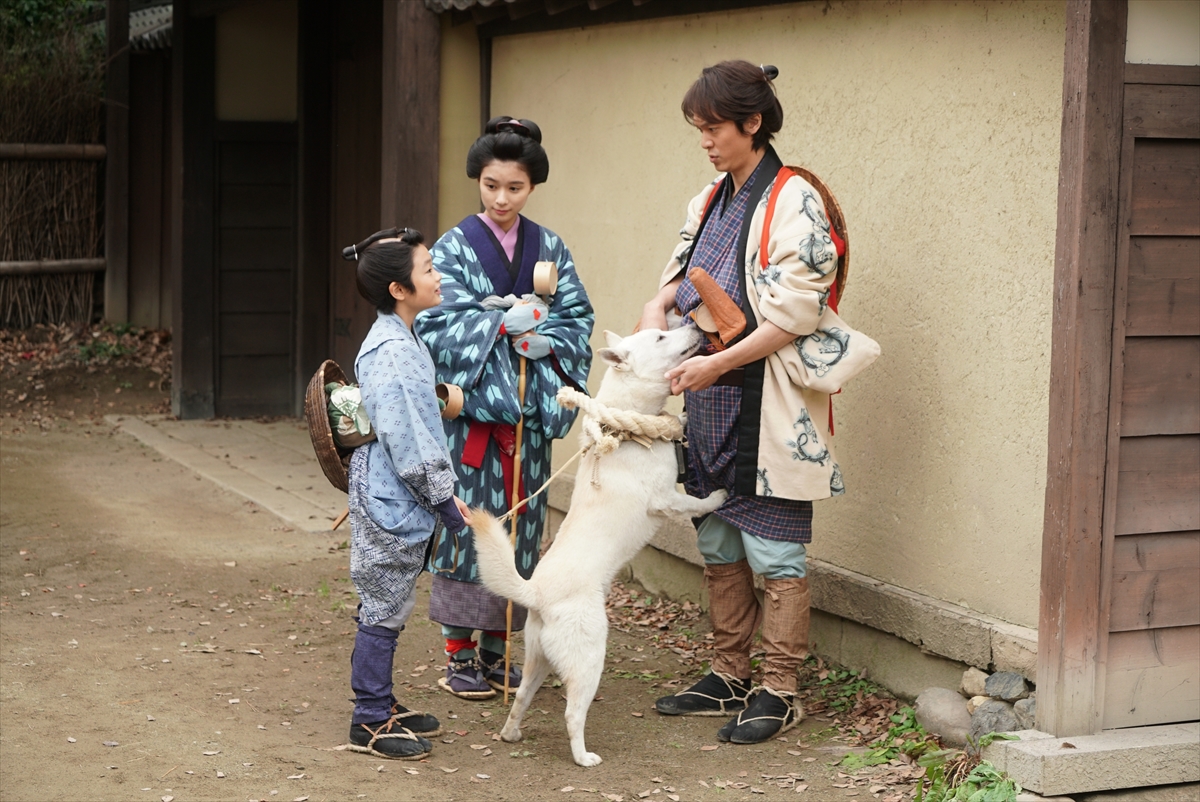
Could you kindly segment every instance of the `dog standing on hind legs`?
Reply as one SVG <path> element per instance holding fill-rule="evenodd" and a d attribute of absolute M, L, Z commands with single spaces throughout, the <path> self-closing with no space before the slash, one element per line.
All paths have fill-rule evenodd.
<path fill-rule="evenodd" d="M 528 581 L 517 573 L 507 531 L 492 515 L 476 509 L 471 517 L 481 576 L 487 588 L 529 609 L 525 638 L 524 677 L 500 736 L 507 743 L 521 740 L 520 724 L 537 690 L 553 669 L 567 689 L 566 723 L 573 757 L 578 766 L 597 766 L 602 758 L 585 747 L 584 731 L 588 709 L 597 691 L 603 669 L 608 625 L 604 603 L 613 578 L 652 538 L 669 514 L 697 517 L 713 512 L 727 498 L 723 490 L 699 500 L 676 490 L 677 464 L 673 442 L 627 438 L 612 451 L 593 446 L 580 464 L 569 511 L 552 544 Z M 692 326 L 668 331 L 644 330 L 625 338 L 606 331 L 608 346 L 596 354 L 609 366 L 595 399 L 597 408 L 646 416 L 660 416 L 671 391 L 664 374 L 696 353 L 703 335 Z M 585 421 L 584 438 L 589 439 L 589 421 Z"/>

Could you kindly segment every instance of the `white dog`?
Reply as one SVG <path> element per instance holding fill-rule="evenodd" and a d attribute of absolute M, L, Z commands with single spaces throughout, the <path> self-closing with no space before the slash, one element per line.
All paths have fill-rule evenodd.
<path fill-rule="evenodd" d="M 670 513 L 697 517 L 714 511 L 727 497 L 723 490 L 699 500 L 676 490 L 677 465 L 674 444 L 658 439 L 648 446 L 628 440 L 604 456 L 592 449 L 580 464 L 569 512 L 549 550 L 527 582 L 517 573 L 508 534 L 495 518 L 480 510 L 471 516 L 482 580 L 490 590 L 530 609 L 525 636 L 524 677 L 500 737 L 509 743 L 521 740 L 520 723 L 535 694 L 552 668 L 567 688 L 566 724 L 575 763 L 586 768 L 601 763 L 600 755 L 586 751 L 584 735 L 586 715 L 600 682 L 606 649 L 607 622 L 604 602 L 615 574 L 647 544 Z M 612 409 L 655 415 L 661 414 L 671 389 L 664 374 L 697 352 L 703 337 L 693 326 L 670 331 L 646 330 L 624 338 L 605 331 L 609 347 L 597 353 L 609 366 L 595 400 Z"/>

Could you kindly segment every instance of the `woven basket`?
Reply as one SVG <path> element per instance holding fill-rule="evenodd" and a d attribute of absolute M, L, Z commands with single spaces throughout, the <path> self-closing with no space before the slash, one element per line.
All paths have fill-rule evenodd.
<path fill-rule="evenodd" d="M 312 443 L 319 463 L 325 475 L 334 487 L 348 493 L 348 467 L 351 450 L 339 450 L 334 439 L 328 412 L 328 396 L 325 391 L 325 385 L 330 382 L 347 383 L 346 376 L 334 360 L 326 360 L 318 369 L 308 384 L 305 397 L 305 414 Z"/>
<path fill-rule="evenodd" d="M 836 296 L 840 301 L 844 296 L 844 288 L 848 278 L 850 250 L 850 240 L 846 226 L 845 218 L 839 204 L 832 192 L 820 178 L 806 168 L 788 165 L 788 169 L 794 172 L 815 188 L 821 194 L 829 220 L 833 228 L 845 242 L 845 251 L 838 261 L 837 274 L 835 278 Z"/>

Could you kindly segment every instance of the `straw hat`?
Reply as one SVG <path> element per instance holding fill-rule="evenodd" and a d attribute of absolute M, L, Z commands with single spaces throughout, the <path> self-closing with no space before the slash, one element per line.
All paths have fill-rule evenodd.
<path fill-rule="evenodd" d="M 806 168 L 788 165 L 788 169 L 797 174 L 815 188 L 821 195 L 831 226 L 843 240 L 845 244 L 844 254 L 838 259 L 837 274 L 835 280 L 836 296 L 840 301 L 844 296 L 844 289 L 848 276 L 849 269 L 850 243 L 844 215 L 833 193 L 821 179 Z"/>

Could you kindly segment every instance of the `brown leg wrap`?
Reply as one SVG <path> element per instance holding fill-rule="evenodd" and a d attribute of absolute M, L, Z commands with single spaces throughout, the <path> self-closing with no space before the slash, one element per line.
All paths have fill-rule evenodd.
<path fill-rule="evenodd" d="M 751 675 L 749 655 L 754 634 L 762 620 L 762 611 L 754 591 L 753 574 L 746 559 L 730 564 L 705 566 L 705 578 L 709 594 L 710 616 L 713 625 L 715 653 L 711 670 L 744 680 Z"/>
<path fill-rule="evenodd" d="M 766 652 L 763 685 L 775 691 L 792 694 L 796 692 L 798 668 L 809 652 L 810 595 L 807 578 L 765 579 L 765 610 L 762 639 Z"/>

